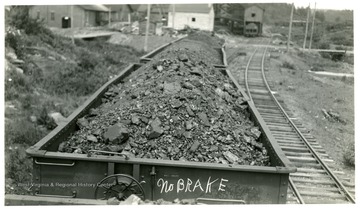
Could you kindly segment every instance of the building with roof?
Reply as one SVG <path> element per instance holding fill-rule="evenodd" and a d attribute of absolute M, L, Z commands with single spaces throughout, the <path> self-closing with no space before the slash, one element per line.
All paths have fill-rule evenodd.
<path fill-rule="evenodd" d="M 227 4 L 225 5 L 221 5 L 223 10 L 226 12 L 219 12 L 218 17 L 222 22 L 226 22 L 229 28 L 232 32 L 246 35 L 249 34 L 258 36 L 262 34 L 263 26 L 263 20 L 265 9 L 260 6 L 256 4 Z"/>
<path fill-rule="evenodd" d="M 215 17 L 213 5 L 211 4 L 178 4 L 174 5 L 170 5 L 168 12 L 168 26 L 178 30 L 186 28 L 187 26 L 191 28 L 196 28 L 202 30 L 213 31 L 214 27 L 214 17 Z M 174 14 L 173 9 L 175 12 Z"/>
<path fill-rule="evenodd" d="M 30 7 L 29 13 L 30 17 L 39 19 L 43 19 L 45 24 L 50 27 L 65 28 L 71 28 L 71 22 L 73 23 L 73 27 L 80 27 L 99 26 L 107 23 L 109 10 L 106 6 L 102 5 L 73 5 L 75 6 L 67 5 L 35 5 Z M 71 10 L 73 10 L 73 21 L 71 21 Z"/>
<path fill-rule="evenodd" d="M 252 5 L 245 7 L 244 14 L 244 25 L 245 29 L 244 33 L 245 35 L 250 31 L 245 31 L 248 30 L 255 30 L 251 29 L 251 28 L 255 26 L 256 28 L 256 35 L 260 35 L 262 34 L 263 24 L 263 20 L 264 12 L 265 10 L 261 7 L 257 5 Z"/>

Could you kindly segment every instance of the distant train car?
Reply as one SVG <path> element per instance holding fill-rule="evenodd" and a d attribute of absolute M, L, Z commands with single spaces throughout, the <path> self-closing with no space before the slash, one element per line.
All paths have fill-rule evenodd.
<path fill-rule="evenodd" d="M 246 25 L 245 26 L 245 30 L 244 35 L 247 36 L 253 37 L 254 36 L 258 36 L 259 34 L 259 29 L 258 25 L 257 25 L 254 23 L 250 23 Z"/>

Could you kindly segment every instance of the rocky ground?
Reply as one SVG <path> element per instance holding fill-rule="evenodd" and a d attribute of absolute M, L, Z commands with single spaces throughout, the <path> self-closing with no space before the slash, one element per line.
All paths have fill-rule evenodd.
<path fill-rule="evenodd" d="M 78 120 L 79 131 L 75 132 L 68 140 L 59 145 L 59 151 L 73 153 L 87 153 L 91 150 L 96 150 L 117 152 L 140 158 L 165 159 L 185 161 L 210 162 L 228 164 L 255 165 L 270 165 L 266 150 L 259 141 L 261 132 L 249 119 L 246 104 L 241 96 L 236 90 L 228 78 L 212 65 L 221 63 L 220 57 L 212 47 L 221 45 L 223 41 L 213 38 L 200 41 L 197 35 L 175 44 L 155 57 L 153 61 L 140 68 L 123 83 L 112 87 L 105 95 L 104 102 L 99 108 L 93 110 L 86 116 Z"/>

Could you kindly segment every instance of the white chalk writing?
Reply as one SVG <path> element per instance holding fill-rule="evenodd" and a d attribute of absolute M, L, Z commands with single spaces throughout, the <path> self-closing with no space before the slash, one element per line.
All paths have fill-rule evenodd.
<path fill-rule="evenodd" d="M 227 186 L 222 183 L 224 182 L 229 182 L 227 181 L 229 180 L 225 179 L 222 178 L 220 182 L 218 191 L 225 191 L 225 189 L 223 189 Z"/>
<path fill-rule="evenodd" d="M 194 181 L 189 178 L 183 179 L 184 178 L 180 178 L 175 182 L 177 183 L 170 183 L 169 181 L 162 178 L 158 179 L 157 183 L 157 187 L 161 188 L 160 189 L 160 193 L 166 193 L 174 191 L 178 193 L 183 192 L 187 193 L 194 192 L 198 191 L 199 192 L 211 193 L 213 188 L 218 191 L 225 191 L 226 186 L 225 183 L 229 181 L 228 180 L 223 178 L 219 179 L 220 178 L 212 179 L 210 175 L 207 180 L 206 182 L 201 182 L 199 178 L 198 180 Z M 175 190 L 174 189 L 175 186 Z"/>

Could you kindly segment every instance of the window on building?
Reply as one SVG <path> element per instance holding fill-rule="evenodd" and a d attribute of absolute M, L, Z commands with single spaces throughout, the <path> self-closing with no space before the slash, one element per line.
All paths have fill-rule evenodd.
<path fill-rule="evenodd" d="M 254 17 L 256 16 L 256 13 L 252 13 L 251 16 Z"/>
<path fill-rule="evenodd" d="M 39 19 L 40 19 L 40 11 L 37 11 L 37 15 L 36 18 Z"/>
<path fill-rule="evenodd" d="M 55 19 L 55 12 L 51 12 L 51 20 L 54 21 Z"/>
<path fill-rule="evenodd" d="M 196 18 L 194 16 L 192 19 L 192 22 L 196 22 Z"/>

